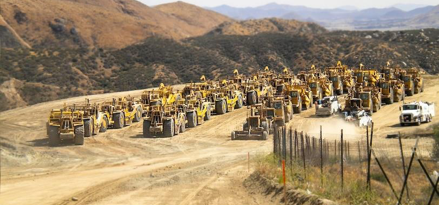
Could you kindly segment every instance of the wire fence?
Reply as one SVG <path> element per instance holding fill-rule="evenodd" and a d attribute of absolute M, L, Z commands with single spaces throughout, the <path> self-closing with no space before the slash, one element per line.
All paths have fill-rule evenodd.
<path fill-rule="evenodd" d="M 303 177 L 306 182 L 308 169 L 313 168 L 313 169 L 320 168 L 320 176 L 326 175 L 332 171 L 339 179 L 340 187 L 342 191 L 345 184 L 345 169 L 357 170 L 360 175 L 359 177 L 365 179 L 365 186 L 369 190 L 371 189 L 373 180 L 378 180 L 386 184 L 390 194 L 394 196 L 394 200 L 399 204 L 407 203 L 426 204 L 430 204 L 433 202 L 435 193 L 438 197 L 437 182 L 439 182 L 439 174 L 434 175 L 432 170 L 438 169 L 438 165 L 435 161 L 431 160 L 431 156 L 433 147 L 433 143 L 420 143 L 420 138 L 404 140 L 398 134 L 395 139 L 380 140 L 378 144 L 374 138 L 373 123 L 371 128 L 367 127 L 363 136 L 357 136 L 359 140 L 346 140 L 346 138 L 353 139 L 352 136 L 344 136 L 341 129 L 339 139 L 325 139 L 321 125 L 319 134 L 315 138 L 316 132 L 312 136 L 306 133 L 285 127 L 279 127 L 274 131 L 273 144 L 273 153 L 280 161 L 284 160 L 293 170 L 293 166 L 300 166 L 303 170 Z M 432 193 L 425 193 L 431 188 Z M 335 165 L 338 169 L 333 169 Z M 426 195 L 421 197 L 420 194 Z"/>

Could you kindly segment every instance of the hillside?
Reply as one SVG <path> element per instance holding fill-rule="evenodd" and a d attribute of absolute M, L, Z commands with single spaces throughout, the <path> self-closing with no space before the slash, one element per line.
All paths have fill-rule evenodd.
<path fill-rule="evenodd" d="M 179 39 L 201 35 L 211 30 L 211 28 L 229 19 L 225 17 L 219 19 L 220 15 L 213 12 L 204 11 L 205 18 L 200 18 L 196 22 L 190 15 L 196 14 L 201 8 L 187 4 L 178 4 L 174 6 L 175 10 L 179 9 L 189 15 L 183 18 L 179 15 L 175 16 L 166 9 L 161 10 L 149 7 L 135 0 L 97 0 L 93 1 L 81 0 L 12 0 L 0 2 L 0 15 L 20 38 L 33 47 L 56 47 L 65 46 L 73 48 L 93 46 L 105 48 L 122 48 L 142 41 L 146 38 L 152 36 L 160 36 L 175 39 Z M 0 32 L 5 29 L 0 23 Z M 211 20 L 217 18 L 216 22 Z"/>
<path fill-rule="evenodd" d="M 260 33 L 272 32 L 277 33 L 302 34 L 319 34 L 325 32 L 326 30 L 317 24 L 311 23 L 302 22 L 294 20 L 288 20 L 273 18 L 269 19 L 251 20 L 242 21 L 227 22 L 220 25 L 207 35 L 254 35 Z"/>
<path fill-rule="evenodd" d="M 208 35 L 186 39 L 179 41 L 157 37 L 148 38 L 143 43 L 116 50 L 100 49 L 36 48 L 30 49 L 2 49 L 0 59 L 4 63 L 0 69 L 0 99 L 4 102 L 0 106 L 0 110 L 73 96 L 139 89 L 157 86 L 162 82 L 166 84 L 174 84 L 197 81 L 202 73 L 209 79 L 220 79 L 232 74 L 233 69 L 237 69 L 242 73 L 251 73 L 268 66 L 279 71 L 285 66 L 295 70 L 306 68 L 313 64 L 320 68 L 335 64 L 339 60 L 350 66 L 357 66 L 362 63 L 369 67 L 379 68 L 389 61 L 399 67 L 420 67 L 433 74 L 439 73 L 439 45 L 439 30 L 433 29 L 408 31 L 367 32 L 351 31 L 323 32 L 319 34 L 308 33 L 307 35 L 277 32 L 267 32 L 254 35 Z"/>

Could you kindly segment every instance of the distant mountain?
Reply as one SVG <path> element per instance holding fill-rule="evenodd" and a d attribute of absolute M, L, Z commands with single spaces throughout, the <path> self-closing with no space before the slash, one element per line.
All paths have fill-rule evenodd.
<path fill-rule="evenodd" d="M 414 18 L 408 21 L 407 24 L 414 28 L 433 27 L 439 28 L 439 5 L 438 5 L 425 14 L 421 14 Z"/>
<path fill-rule="evenodd" d="M 208 8 L 217 12 L 239 20 L 254 19 L 269 18 L 271 17 L 297 20 L 317 23 L 329 29 L 403 29 L 410 26 L 405 23 L 409 20 L 423 14 L 430 12 L 435 6 L 411 5 L 400 4 L 387 8 L 371 8 L 357 11 L 355 7 L 348 6 L 332 9 L 319 9 L 302 6 L 296 6 L 272 3 L 258 7 L 236 8 L 224 5 L 218 7 Z M 409 8 L 415 8 L 408 11 L 405 11 Z"/>
<path fill-rule="evenodd" d="M 430 5 L 420 4 L 403 4 L 399 3 L 401 4 L 396 4 L 391 7 L 394 7 L 404 11 L 410 11 L 415 9 L 429 6 Z"/>

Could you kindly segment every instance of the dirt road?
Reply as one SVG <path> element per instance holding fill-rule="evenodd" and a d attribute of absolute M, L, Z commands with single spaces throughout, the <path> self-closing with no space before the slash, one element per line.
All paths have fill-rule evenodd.
<path fill-rule="evenodd" d="M 39 104 L 0 113 L 0 130 L 2 166 L 0 204 L 175 204 L 273 204 L 271 200 L 258 195 L 251 195 L 242 185 L 242 180 L 248 176 L 247 163 L 247 153 L 252 157 L 260 154 L 267 153 L 272 149 L 271 137 L 266 141 L 230 141 L 230 132 L 241 128 L 247 114 L 245 107 L 224 115 L 215 116 L 204 124 L 172 138 L 143 138 L 141 122 L 119 130 L 111 130 L 86 139 L 85 146 L 75 146 L 68 143 L 58 147 L 48 147 L 45 124 L 50 109 L 59 107 L 65 102 L 70 103 L 83 101 L 84 97 L 79 97 Z M 361 139 L 364 131 L 335 118 L 314 118 L 312 109 L 295 116 L 290 126 L 311 133 L 317 133 L 318 125 L 322 125 L 325 139 L 338 137 L 339 130 L 343 128 L 351 140 Z M 400 102 L 386 106 L 373 116 L 377 138 L 376 143 L 396 147 L 396 140 L 383 138 L 386 134 L 395 132 L 412 133 L 427 129 L 431 124 L 439 122 L 439 118 L 435 118 L 433 123 L 410 127 L 399 127 L 398 119 Z M 427 81 L 426 91 L 422 94 L 407 98 L 406 101 L 419 100 L 434 101 L 438 110 L 439 100 L 436 96 L 439 91 L 439 78 L 432 78 Z M 120 93 L 89 96 L 90 99 L 100 101 L 114 96 L 139 95 L 141 90 Z M 420 143 L 427 152 L 432 141 L 425 137 Z M 404 141 L 408 151 L 414 139 L 408 139 Z"/>

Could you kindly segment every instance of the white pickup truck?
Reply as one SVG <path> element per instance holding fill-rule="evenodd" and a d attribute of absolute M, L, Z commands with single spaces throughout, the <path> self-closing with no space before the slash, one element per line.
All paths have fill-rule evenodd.
<path fill-rule="evenodd" d="M 405 126 L 407 124 L 415 124 L 419 126 L 421 123 L 426 122 L 431 122 L 433 118 L 435 115 L 435 107 L 434 103 L 422 102 L 418 102 L 404 103 L 402 107 L 400 107 L 401 112 L 400 119 L 400 124 L 401 126 Z"/>
<path fill-rule="evenodd" d="M 316 101 L 316 115 L 319 116 L 329 116 L 340 111 L 341 109 L 340 103 L 339 102 L 337 96 L 330 96 L 326 97 L 321 100 Z"/>

